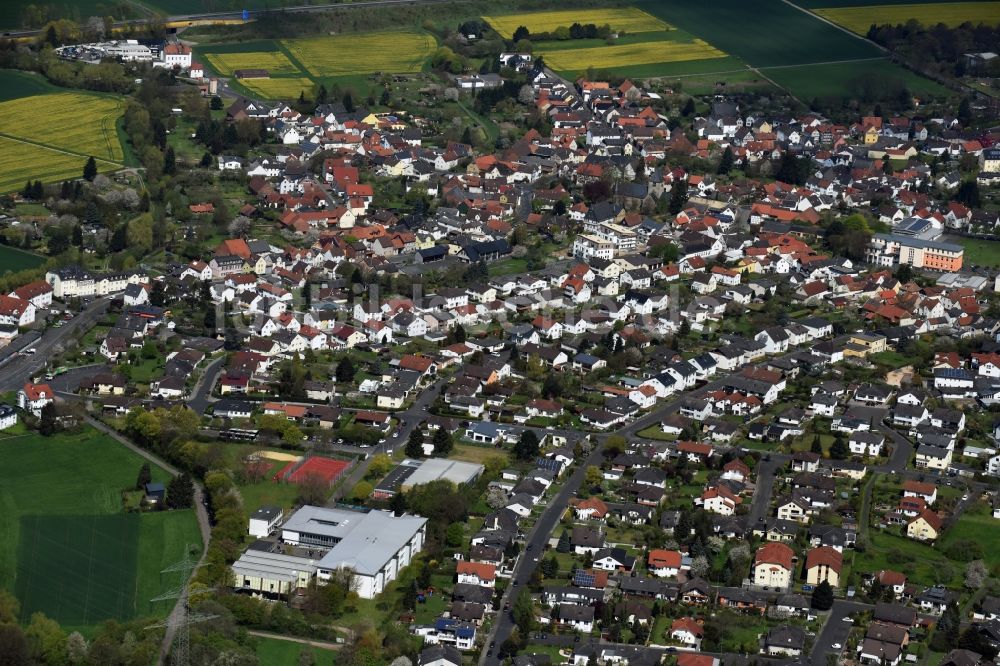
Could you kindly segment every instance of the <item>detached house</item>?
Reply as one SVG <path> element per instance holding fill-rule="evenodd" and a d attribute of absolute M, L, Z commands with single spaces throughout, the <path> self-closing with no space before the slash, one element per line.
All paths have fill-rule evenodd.
<path fill-rule="evenodd" d="M 794 551 L 784 543 L 776 542 L 768 542 L 759 548 L 756 553 L 752 574 L 752 580 L 755 585 L 767 588 L 784 589 L 790 585 L 792 580 Z"/>
<path fill-rule="evenodd" d="M 40 417 L 43 408 L 54 401 L 54 392 L 48 384 L 40 384 L 26 383 L 18 393 L 18 407 L 33 414 L 36 417 Z"/>

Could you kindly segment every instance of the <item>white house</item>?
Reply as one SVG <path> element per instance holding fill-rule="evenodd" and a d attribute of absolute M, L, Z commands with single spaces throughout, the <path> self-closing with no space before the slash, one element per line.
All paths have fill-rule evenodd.
<path fill-rule="evenodd" d="M 48 404 L 54 402 L 54 393 L 50 386 L 46 384 L 40 384 L 26 383 L 22 389 L 18 391 L 18 406 L 22 409 L 31 413 L 36 417 L 40 417 L 42 409 Z"/>
<path fill-rule="evenodd" d="M 850 449 L 853 454 L 857 455 L 880 456 L 885 440 L 883 435 L 869 431 L 856 431 L 851 436 L 848 443 Z"/>
<path fill-rule="evenodd" d="M 0 430 L 4 430 L 12 427 L 17 424 L 18 420 L 17 413 L 10 405 L 0 404 Z"/>

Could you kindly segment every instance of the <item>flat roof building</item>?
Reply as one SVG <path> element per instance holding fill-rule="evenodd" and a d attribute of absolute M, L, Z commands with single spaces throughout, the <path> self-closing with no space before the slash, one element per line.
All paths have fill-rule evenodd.
<path fill-rule="evenodd" d="M 441 479 L 446 479 L 457 485 L 467 484 L 477 479 L 484 470 L 484 466 L 479 464 L 438 458 L 425 459 L 421 464 L 401 485 L 401 489 L 405 491 L 412 487 Z"/>
<path fill-rule="evenodd" d="M 337 569 L 351 568 L 355 573 L 354 587 L 361 598 L 373 598 L 421 551 L 425 540 L 427 519 L 410 515 L 395 516 L 391 513 L 380 511 L 361 512 L 304 505 L 281 526 L 282 540 L 286 543 L 307 548 L 314 547 L 329 549 L 318 561 L 316 575 L 320 582 L 328 581 Z"/>

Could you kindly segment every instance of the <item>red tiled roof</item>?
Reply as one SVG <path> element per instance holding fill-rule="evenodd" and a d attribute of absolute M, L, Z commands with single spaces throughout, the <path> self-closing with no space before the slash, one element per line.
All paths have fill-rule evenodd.
<path fill-rule="evenodd" d="M 755 564 L 777 564 L 782 566 L 789 571 L 792 569 L 792 561 L 794 553 L 790 547 L 782 543 L 776 542 L 770 542 L 758 548 L 755 558 Z"/>

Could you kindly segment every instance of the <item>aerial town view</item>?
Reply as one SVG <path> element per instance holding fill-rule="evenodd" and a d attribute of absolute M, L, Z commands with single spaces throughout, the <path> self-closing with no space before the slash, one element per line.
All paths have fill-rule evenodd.
<path fill-rule="evenodd" d="M 0 4 L 0 536 L 0 666 L 980 666 L 1000 664 L 1000 0 L 6 0 Z"/>

